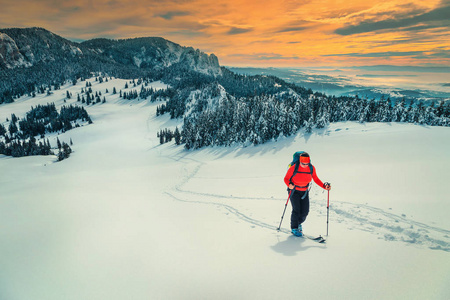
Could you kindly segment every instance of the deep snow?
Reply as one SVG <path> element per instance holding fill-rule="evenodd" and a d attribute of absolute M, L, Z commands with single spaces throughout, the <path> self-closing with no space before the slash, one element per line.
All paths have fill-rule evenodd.
<path fill-rule="evenodd" d="M 337 123 L 307 136 L 301 130 L 297 135 L 258 146 L 215 147 L 194 151 L 187 151 L 173 143 L 160 145 L 155 133 L 160 129 L 180 125 L 180 120 L 170 120 L 168 116 L 155 117 L 157 103 L 121 100 L 117 95 L 106 94 L 107 103 L 86 107 L 95 123 L 58 135 L 61 141 L 74 140 L 72 157 L 58 163 L 55 156 L 15 158 L 0 156 L 0 300 L 42 299 L 319 299 L 450 299 L 450 206 L 447 192 L 450 164 L 450 129 L 403 124 L 379 124 Z M 326 245 L 291 236 L 288 232 L 290 204 L 286 212 L 281 232 L 276 232 L 287 196 L 283 179 L 293 152 L 299 150 L 308 150 L 321 180 L 332 182 L 329 235 Z M 24 97 L 12 104 L 0 105 L 0 123 L 13 113 L 20 117 L 33 106 L 52 102 L 61 107 L 67 88 L 75 96 L 65 104 L 76 103 L 76 95 L 85 84 L 79 82 L 77 86 L 67 85 L 51 96 Z M 326 233 L 326 192 L 316 186 L 311 191 L 311 212 L 303 228 L 312 235 Z M 101 85 L 93 81 L 93 90 L 122 89 L 126 80 L 115 79 Z M 48 135 L 53 146 L 57 135 Z M 154 88 L 165 88 L 164 84 L 157 82 Z"/>

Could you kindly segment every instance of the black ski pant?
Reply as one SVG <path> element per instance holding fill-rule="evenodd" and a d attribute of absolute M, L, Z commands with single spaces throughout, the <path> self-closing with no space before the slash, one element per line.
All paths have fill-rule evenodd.
<path fill-rule="evenodd" d="M 300 191 L 296 190 L 292 192 L 290 199 L 292 207 L 291 220 L 291 229 L 298 228 L 298 226 L 304 222 L 309 212 L 310 205 L 309 200 L 309 191 Z"/>

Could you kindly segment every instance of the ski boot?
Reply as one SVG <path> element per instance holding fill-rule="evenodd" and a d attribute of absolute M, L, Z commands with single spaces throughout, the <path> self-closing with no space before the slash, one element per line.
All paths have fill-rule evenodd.
<path fill-rule="evenodd" d="M 293 228 L 291 231 L 293 235 L 297 236 L 298 237 L 302 237 L 303 235 L 301 231 L 300 232 L 298 228 Z"/>

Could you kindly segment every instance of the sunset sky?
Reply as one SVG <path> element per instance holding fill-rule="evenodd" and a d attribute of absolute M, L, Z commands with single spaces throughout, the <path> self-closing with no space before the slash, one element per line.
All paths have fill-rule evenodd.
<path fill-rule="evenodd" d="M 218 56 L 221 65 L 232 66 L 290 67 L 378 65 L 382 64 L 424 66 L 434 65 L 450 67 L 450 0 L 397 0 L 387 1 L 371 0 L 289 0 L 285 1 L 265 0 L 256 1 L 234 0 L 175 0 L 171 1 L 115 0 L 0 0 L 0 28 L 21 27 L 42 27 L 70 40 L 80 41 L 101 37 L 118 39 L 122 38 L 156 36 L 163 37 L 184 46 L 190 46 Z"/>

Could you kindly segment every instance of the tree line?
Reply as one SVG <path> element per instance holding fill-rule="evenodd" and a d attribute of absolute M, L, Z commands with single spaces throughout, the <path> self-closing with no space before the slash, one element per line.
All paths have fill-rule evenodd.
<path fill-rule="evenodd" d="M 48 139 L 43 140 L 46 133 L 57 132 L 65 132 L 75 127 L 79 127 L 79 121 L 92 123 L 91 118 L 83 107 L 70 105 L 61 107 L 60 112 L 57 111 L 54 102 L 46 105 L 39 105 L 28 111 L 23 119 L 19 119 L 15 114 L 11 114 L 11 120 L 6 119 L 9 124 L 8 129 L 0 123 L 0 153 L 9 156 L 17 157 L 37 155 L 54 155 Z M 72 150 L 68 144 L 64 142 L 61 143 L 57 137 L 58 156 L 58 160 L 62 160 L 69 157 Z M 37 141 L 36 136 L 40 137 L 42 141 Z"/>
<path fill-rule="evenodd" d="M 213 84 L 200 91 L 181 92 L 165 104 L 159 107 L 158 112 L 171 112 L 171 117 L 184 117 L 184 124 L 181 132 L 182 141 L 187 149 L 195 149 L 211 145 L 254 144 L 260 144 L 282 136 L 289 136 L 304 128 L 306 132 L 311 132 L 313 128 L 323 128 L 332 122 L 353 121 L 362 122 L 403 122 L 435 126 L 450 126 L 450 103 L 442 101 L 438 104 L 425 105 L 421 101 L 406 103 L 405 100 L 394 102 L 389 99 L 379 101 L 363 99 L 356 97 L 331 97 L 318 93 L 308 93 L 300 95 L 292 91 L 288 93 L 284 92 L 272 95 L 261 95 L 245 97 L 235 97 L 227 93 L 223 94 L 223 89 L 218 85 Z"/>

